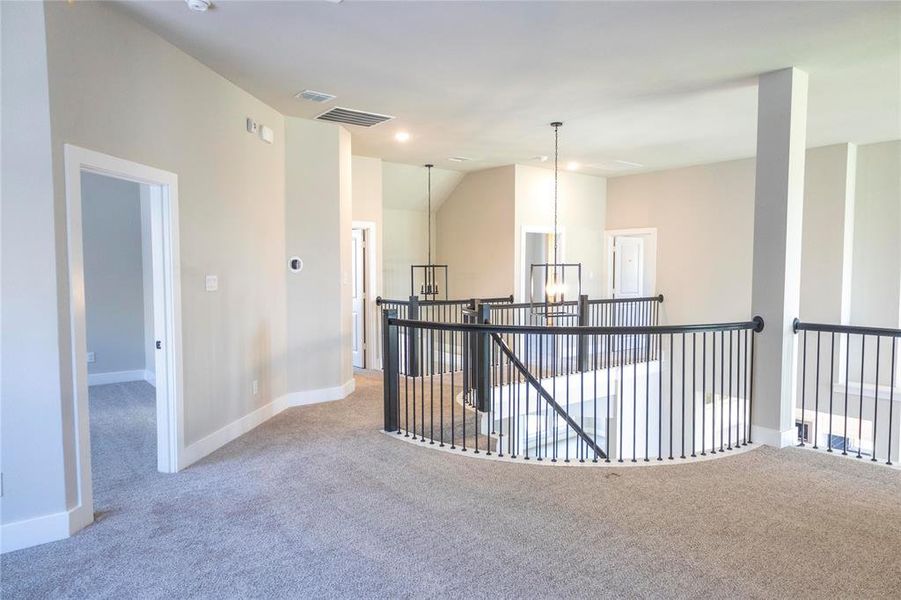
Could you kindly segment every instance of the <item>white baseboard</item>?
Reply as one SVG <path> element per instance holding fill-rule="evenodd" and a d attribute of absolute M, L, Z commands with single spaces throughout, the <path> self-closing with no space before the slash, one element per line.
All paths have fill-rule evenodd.
<path fill-rule="evenodd" d="M 155 372 L 149 369 L 144 371 L 144 375 L 143 379 L 148 383 L 156 387 Z"/>
<path fill-rule="evenodd" d="M 88 386 L 101 385 L 139 381 L 146 381 L 146 371 L 142 369 L 139 370 L 120 371 L 99 373 L 92 373 L 88 374 Z"/>
<path fill-rule="evenodd" d="M 797 429 L 793 427 L 787 430 L 781 432 L 774 429 L 752 425 L 751 432 L 751 439 L 756 443 L 760 443 L 779 448 L 796 445 L 797 441 Z"/>
<path fill-rule="evenodd" d="M 351 379 L 341 386 L 296 392 L 286 394 L 223 427 L 215 432 L 188 446 L 180 454 L 179 469 L 183 469 L 205 457 L 213 452 L 263 423 L 287 408 L 343 399 L 355 390 L 355 381 Z"/>
<path fill-rule="evenodd" d="M 352 378 L 340 386 L 336 386 L 331 388 L 324 388 L 290 393 L 282 396 L 275 401 L 280 404 L 279 412 L 287 408 L 337 400 L 345 398 L 355 390 L 355 380 Z"/>
<path fill-rule="evenodd" d="M 93 521 L 93 514 L 80 504 L 77 508 L 5 524 L 0 527 L 0 552 L 5 553 L 67 538 Z"/>

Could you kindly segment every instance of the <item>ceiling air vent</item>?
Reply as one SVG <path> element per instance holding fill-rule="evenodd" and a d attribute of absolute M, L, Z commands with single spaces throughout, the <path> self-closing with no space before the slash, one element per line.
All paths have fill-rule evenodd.
<path fill-rule="evenodd" d="M 336 107 L 317 116 L 315 119 L 333 122 L 364 127 L 371 127 L 395 118 L 391 116 L 359 111 L 340 107 Z"/>
<path fill-rule="evenodd" d="M 319 103 L 323 103 L 336 99 L 335 95 L 330 94 L 307 89 L 302 91 L 295 95 L 295 98 L 302 100 L 306 100 Z"/>

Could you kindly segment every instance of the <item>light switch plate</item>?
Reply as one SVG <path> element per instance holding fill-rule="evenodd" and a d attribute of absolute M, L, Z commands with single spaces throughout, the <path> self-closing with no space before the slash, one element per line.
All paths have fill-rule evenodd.
<path fill-rule="evenodd" d="M 93 352 L 87 352 L 87 363 L 94 363 L 95 361 L 95 353 Z"/>
<path fill-rule="evenodd" d="M 205 281 L 205 287 L 206 291 L 211 292 L 218 290 L 218 277 L 215 275 L 207 275 Z"/>

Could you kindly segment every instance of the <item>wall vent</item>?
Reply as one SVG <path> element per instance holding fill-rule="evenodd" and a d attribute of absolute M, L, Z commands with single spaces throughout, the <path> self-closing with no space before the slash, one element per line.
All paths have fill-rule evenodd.
<path fill-rule="evenodd" d="M 391 116 L 361 111 L 339 107 L 335 107 L 317 116 L 316 119 L 320 120 L 333 122 L 364 127 L 372 127 L 381 123 L 394 119 L 395 117 Z"/>
<path fill-rule="evenodd" d="M 335 99 L 337 97 L 331 94 L 307 89 L 302 91 L 295 95 L 295 98 L 302 100 L 306 100 L 319 103 L 324 103 Z"/>

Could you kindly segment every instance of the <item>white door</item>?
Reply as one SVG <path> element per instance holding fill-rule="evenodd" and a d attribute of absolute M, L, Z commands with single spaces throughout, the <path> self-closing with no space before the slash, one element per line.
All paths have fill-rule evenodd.
<path fill-rule="evenodd" d="M 644 242 L 643 237 L 623 236 L 615 236 L 613 242 L 613 253 L 612 292 L 614 298 L 634 298 L 643 296 Z"/>
<path fill-rule="evenodd" d="M 352 361 L 354 367 L 365 368 L 365 270 L 364 247 L 364 231 L 360 229 L 352 229 L 352 344 Z"/>

